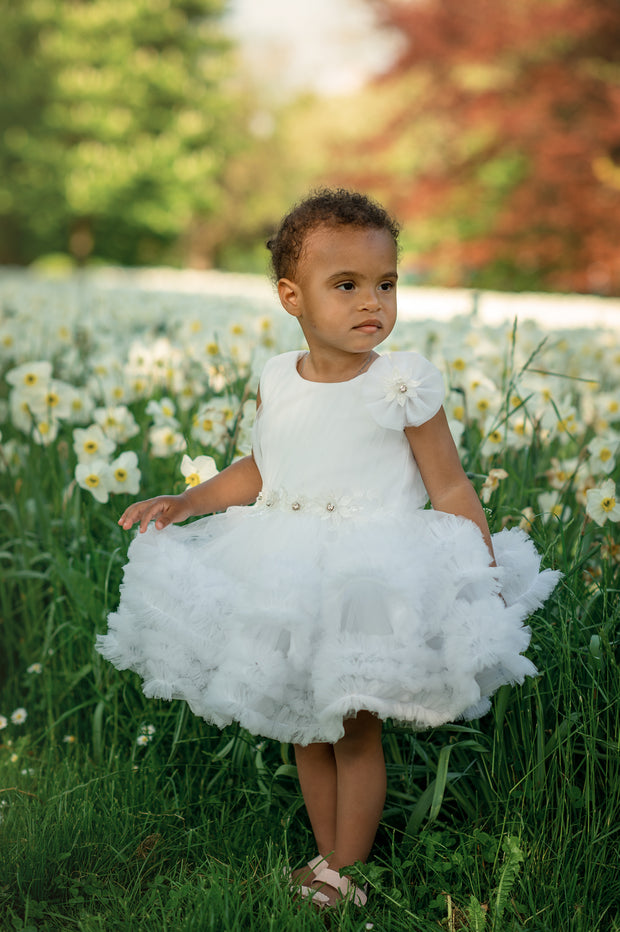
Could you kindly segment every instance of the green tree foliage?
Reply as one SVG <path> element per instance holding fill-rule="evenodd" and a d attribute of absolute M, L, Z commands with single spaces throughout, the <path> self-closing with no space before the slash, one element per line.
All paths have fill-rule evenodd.
<path fill-rule="evenodd" d="M 239 140 L 238 104 L 230 80 L 231 68 L 230 45 L 218 26 L 225 0 L 19 0 L 1 0 L 0 52 L 2 93 L 0 100 L 0 261 L 24 263 L 45 252 L 69 251 L 80 261 L 92 254 L 123 263 L 146 263 L 160 260 L 197 216 L 207 220 L 221 208 L 220 177 Z"/>

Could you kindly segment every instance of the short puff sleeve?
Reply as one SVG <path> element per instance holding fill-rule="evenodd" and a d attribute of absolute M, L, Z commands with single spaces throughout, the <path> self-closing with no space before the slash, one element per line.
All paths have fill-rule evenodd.
<path fill-rule="evenodd" d="M 443 380 L 438 368 L 416 352 L 391 352 L 380 356 L 367 371 L 362 390 L 363 400 L 375 421 L 380 425 L 390 429 L 401 430 L 408 426 L 420 426 L 434 416 L 440 409 L 444 396 Z"/>

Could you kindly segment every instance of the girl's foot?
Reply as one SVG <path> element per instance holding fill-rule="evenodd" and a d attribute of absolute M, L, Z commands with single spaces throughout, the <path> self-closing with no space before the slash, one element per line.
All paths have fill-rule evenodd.
<path fill-rule="evenodd" d="M 306 889 L 311 889 L 310 885 L 314 880 L 318 871 L 324 868 L 327 864 L 327 859 L 322 857 L 321 855 L 317 855 L 308 862 L 304 867 L 293 870 L 289 875 L 289 879 L 291 884 L 291 890 L 294 892 L 300 892 L 307 896 Z"/>
<path fill-rule="evenodd" d="M 365 906 L 367 901 L 366 888 L 357 887 L 350 878 L 341 875 L 336 871 L 324 867 L 316 873 L 311 885 L 305 895 L 312 897 L 312 902 L 320 908 L 328 908 L 337 906 L 345 902 L 350 902 L 358 906 Z"/>

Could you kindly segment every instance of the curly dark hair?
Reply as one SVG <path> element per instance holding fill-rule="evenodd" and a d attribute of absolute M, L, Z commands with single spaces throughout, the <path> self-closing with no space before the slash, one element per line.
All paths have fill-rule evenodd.
<path fill-rule="evenodd" d="M 321 188 L 311 193 L 307 198 L 295 205 L 283 219 L 276 233 L 266 244 L 271 253 L 271 261 L 274 280 L 294 277 L 307 234 L 320 225 L 383 229 L 387 230 L 397 244 L 400 229 L 399 224 L 389 215 L 385 209 L 365 195 L 344 189 Z"/>

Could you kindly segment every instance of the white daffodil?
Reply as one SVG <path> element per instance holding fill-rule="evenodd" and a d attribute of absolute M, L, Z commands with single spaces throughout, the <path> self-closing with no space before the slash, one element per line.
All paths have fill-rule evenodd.
<path fill-rule="evenodd" d="M 189 411 L 205 393 L 205 386 L 203 382 L 198 379 L 194 378 L 181 380 L 178 386 L 176 398 L 179 409 L 185 412 Z"/>
<path fill-rule="evenodd" d="M 48 361 L 27 362 L 8 371 L 5 376 L 7 382 L 12 386 L 19 389 L 29 391 L 39 391 L 41 384 L 47 384 L 52 376 L 52 364 Z"/>
<path fill-rule="evenodd" d="M 560 493 L 556 491 L 539 493 L 538 500 L 542 520 L 546 522 L 552 518 L 556 518 L 562 520 L 567 520 L 571 512 L 570 508 L 562 502 Z"/>
<path fill-rule="evenodd" d="M 500 467 L 495 469 L 491 469 L 483 484 L 481 491 L 481 498 L 484 503 L 489 503 L 492 493 L 498 489 L 500 481 L 508 478 L 508 472 Z"/>
<path fill-rule="evenodd" d="M 250 454 L 252 447 L 252 439 L 253 429 L 256 413 L 256 402 L 253 400 L 249 400 L 244 403 L 241 418 L 238 426 L 236 440 L 236 448 L 239 453 Z"/>
<path fill-rule="evenodd" d="M 174 402 L 168 397 L 164 397 L 160 401 L 152 400 L 148 402 L 146 409 L 146 413 L 153 418 L 155 427 L 161 427 L 166 426 L 176 430 L 180 427 L 179 422 L 176 417 L 176 407 Z"/>
<path fill-rule="evenodd" d="M 28 667 L 26 672 L 30 674 L 41 674 L 43 668 L 41 662 L 35 662 Z"/>
<path fill-rule="evenodd" d="M 511 449 L 518 450 L 523 449 L 531 445 L 533 433 L 532 423 L 527 416 L 522 416 L 518 413 L 509 417 L 506 424 L 506 445 Z"/>
<path fill-rule="evenodd" d="M 134 495 L 139 493 L 141 474 L 138 464 L 138 455 L 133 451 L 126 451 L 118 456 L 109 466 L 108 480 L 109 492 L 116 494 L 129 494 Z"/>
<path fill-rule="evenodd" d="M 106 436 L 113 440 L 118 444 L 122 444 L 140 432 L 140 428 L 130 410 L 124 405 L 102 408 L 97 408 L 94 412 L 94 419 L 100 425 Z"/>
<path fill-rule="evenodd" d="M 73 387 L 70 396 L 70 412 L 68 418 L 71 423 L 80 424 L 87 424 L 92 418 L 96 403 L 86 389 L 80 389 Z"/>
<path fill-rule="evenodd" d="M 531 530 L 533 521 L 534 521 L 536 516 L 534 510 L 531 506 L 527 506 L 521 510 L 521 516 L 519 526 L 524 531 L 529 534 Z"/>
<path fill-rule="evenodd" d="M 75 471 L 75 478 L 79 486 L 91 492 L 94 498 L 101 503 L 107 503 L 109 499 L 110 471 L 109 464 L 105 461 L 100 459 L 87 463 L 77 463 Z"/>
<path fill-rule="evenodd" d="M 181 471 L 185 479 L 186 484 L 193 487 L 215 476 L 219 472 L 213 457 L 202 455 L 192 459 L 186 454 L 183 458 L 181 464 Z"/>
<path fill-rule="evenodd" d="M 596 395 L 592 400 L 599 421 L 606 425 L 614 423 L 620 422 L 620 391 L 606 392 Z"/>
<path fill-rule="evenodd" d="M 97 424 L 94 424 L 85 429 L 77 428 L 73 429 L 73 447 L 79 463 L 88 463 L 96 460 L 107 459 L 113 453 L 116 448 L 116 442 L 105 435 L 101 427 Z"/>
<path fill-rule="evenodd" d="M 122 384 L 123 374 L 122 366 L 116 354 L 111 352 L 92 356 L 90 362 L 90 368 L 91 374 L 88 380 L 87 387 L 91 395 L 102 401 L 110 391 L 108 387 L 117 384 Z M 120 402 L 106 402 L 106 404 L 116 404 Z"/>
<path fill-rule="evenodd" d="M 45 416 L 40 419 L 34 418 L 32 425 L 32 437 L 35 442 L 42 446 L 48 446 L 56 440 L 59 428 L 59 422 L 49 416 Z"/>
<path fill-rule="evenodd" d="M 225 451 L 230 438 L 227 427 L 223 419 L 219 416 L 219 412 L 209 406 L 205 406 L 199 410 L 193 419 L 191 431 L 192 438 L 196 440 L 203 446 L 210 446 L 218 450 Z"/>
<path fill-rule="evenodd" d="M 0 715 L 0 730 L 1 730 L 5 729 L 8 725 L 8 720 L 5 715 Z"/>
<path fill-rule="evenodd" d="M 111 407 L 129 404 L 134 400 L 134 394 L 131 387 L 131 383 L 125 380 L 123 373 L 101 380 L 100 387 L 100 396 L 104 406 Z"/>
<path fill-rule="evenodd" d="M 445 411 L 447 416 L 450 421 L 456 421 L 464 423 L 466 419 L 467 413 L 465 398 L 461 392 L 454 391 L 449 394 L 444 404 Z"/>
<path fill-rule="evenodd" d="M 481 453 L 483 457 L 491 457 L 502 452 L 505 445 L 505 434 L 503 429 L 496 428 L 488 434 L 481 448 Z"/>
<path fill-rule="evenodd" d="M 42 380 L 37 387 L 29 391 L 31 398 L 29 407 L 36 417 L 65 420 L 71 416 L 71 405 L 73 393 L 73 387 L 67 383 L 57 379 L 51 379 L 46 382 Z"/>
<path fill-rule="evenodd" d="M 464 386 L 465 383 L 469 381 L 469 377 L 474 365 L 474 355 L 471 349 L 463 346 L 461 341 L 453 348 L 444 348 L 444 357 L 449 375 L 450 384 Z"/>
<path fill-rule="evenodd" d="M 221 419 L 226 426 L 230 428 L 233 424 L 239 411 L 240 404 L 239 399 L 235 396 L 231 396 L 227 398 L 213 398 L 209 401 L 208 408 L 216 418 Z"/>
<path fill-rule="evenodd" d="M 550 439 L 556 438 L 563 442 L 568 442 L 581 432 L 581 426 L 578 420 L 576 408 L 572 403 L 570 399 L 564 399 L 555 405 L 549 405 L 545 410 L 541 420 L 542 426 L 548 430 Z"/>
<path fill-rule="evenodd" d="M 156 731 L 155 726 L 148 724 L 144 724 L 141 728 L 138 736 L 135 742 L 140 746 L 144 746 L 148 744 L 152 739 Z"/>
<path fill-rule="evenodd" d="M 591 471 L 596 474 L 601 472 L 608 475 L 614 470 L 616 463 L 616 457 L 620 444 L 620 435 L 612 434 L 607 434 L 606 436 L 600 437 L 596 437 L 587 445 L 587 449 L 590 454 L 590 458 L 588 464 Z"/>
<path fill-rule="evenodd" d="M 20 387 L 12 390 L 9 397 L 9 409 L 11 421 L 16 428 L 25 434 L 30 434 L 35 417 L 30 405 L 32 399 L 31 395 L 25 390 Z"/>
<path fill-rule="evenodd" d="M 148 433 L 151 450 L 152 455 L 159 458 L 164 458 L 179 452 L 183 452 L 186 448 L 186 442 L 182 434 L 178 431 L 166 426 L 158 427 L 155 426 L 150 428 Z"/>
<path fill-rule="evenodd" d="M 476 372 L 472 378 L 471 374 L 465 384 L 465 389 L 468 401 L 468 410 L 472 418 L 482 423 L 486 421 L 499 410 L 502 401 L 499 391 L 493 382 Z"/>
<path fill-rule="evenodd" d="M 572 480 L 576 477 L 579 465 L 578 459 L 574 458 L 566 460 L 561 460 L 552 456 L 550 468 L 545 473 L 547 480 L 552 489 L 561 490 Z"/>
<path fill-rule="evenodd" d="M 595 477 L 588 473 L 582 473 L 581 468 L 576 477 L 578 481 L 574 490 L 577 503 L 585 508 L 587 504 L 587 494 L 589 490 L 596 488 L 597 484 Z"/>
<path fill-rule="evenodd" d="M 458 448 L 462 442 L 465 429 L 464 423 L 458 420 L 448 419 L 448 426 L 455 444 Z"/>
<path fill-rule="evenodd" d="M 11 723 L 19 725 L 24 724 L 27 718 L 27 713 L 26 709 L 20 707 L 14 711 L 11 715 Z"/>
<path fill-rule="evenodd" d="M 615 484 L 613 479 L 608 479 L 602 484 L 600 488 L 589 489 L 586 493 L 586 512 L 597 524 L 602 525 L 608 520 L 615 522 L 620 521 L 620 502 L 617 496 Z"/>

